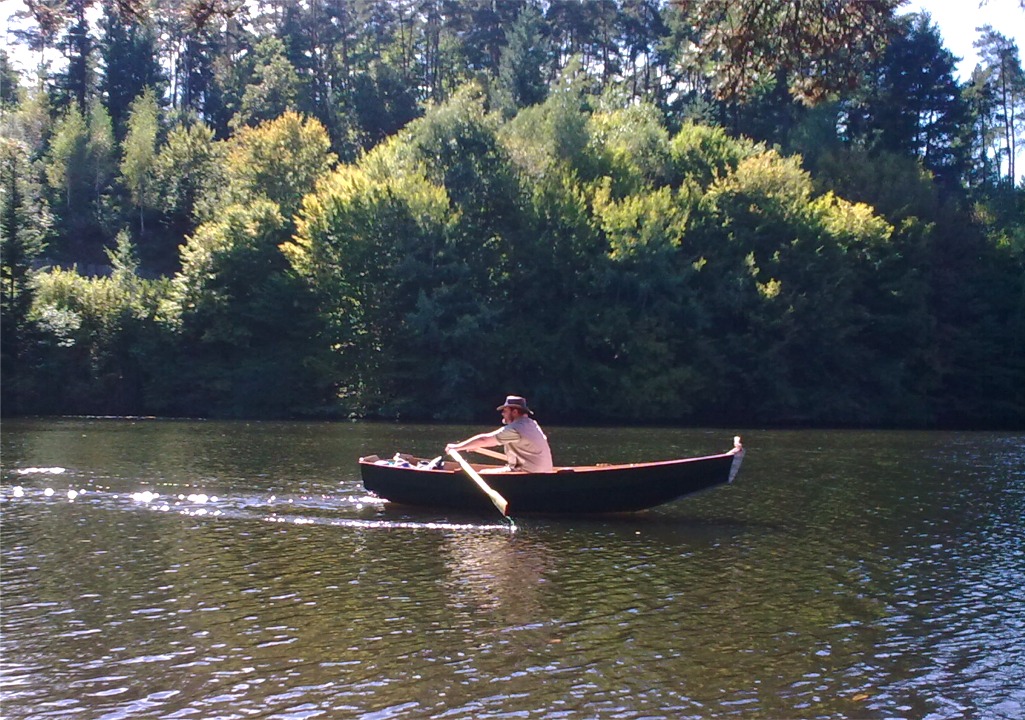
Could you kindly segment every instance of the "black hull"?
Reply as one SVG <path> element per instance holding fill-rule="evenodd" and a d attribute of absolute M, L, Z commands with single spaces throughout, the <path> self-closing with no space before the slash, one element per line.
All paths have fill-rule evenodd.
<path fill-rule="evenodd" d="M 739 468 L 742 454 L 729 453 L 720 455 L 658 462 L 608 466 L 558 468 L 553 473 L 482 473 L 483 479 L 509 502 L 508 514 L 590 514 L 635 512 L 658 506 L 691 494 L 729 483 Z M 493 504 L 470 478 L 452 463 L 446 463 L 444 469 L 430 470 L 413 466 L 407 467 L 381 463 L 376 456 L 360 459 L 361 476 L 365 488 L 380 497 L 398 504 L 447 509 L 495 512 Z M 480 471 L 488 466 L 475 466 Z"/>

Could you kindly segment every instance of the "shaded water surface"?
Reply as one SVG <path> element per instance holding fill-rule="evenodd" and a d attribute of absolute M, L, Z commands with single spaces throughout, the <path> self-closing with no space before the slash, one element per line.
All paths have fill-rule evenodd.
<path fill-rule="evenodd" d="M 397 509 L 366 494 L 358 478 L 357 457 L 403 450 L 427 456 L 480 428 L 360 424 L 226 423 L 147 420 L 5 420 L 2 426 L 0 715 L 12 718 L 1025 718 L 1025 436 L 1009 434 L 743 431 L 748 454 L 736 483 L 635 516 L 567 519 L 520 517 L 512 528 L 499 517 Z M 733 431 L 548 428 L 558 463 L 644 460 L 721 452 L 730 448 Z"/>

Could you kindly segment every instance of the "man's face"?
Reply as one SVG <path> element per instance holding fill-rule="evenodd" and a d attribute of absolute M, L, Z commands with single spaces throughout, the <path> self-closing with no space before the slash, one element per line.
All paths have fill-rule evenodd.
<path fill-rule="evenodd" d="M 502 420 L 503 424 L 507 424 L 514 421 L 517 416 L 517 411 L 510 407 L 503 407 L 501 410 Z"/>

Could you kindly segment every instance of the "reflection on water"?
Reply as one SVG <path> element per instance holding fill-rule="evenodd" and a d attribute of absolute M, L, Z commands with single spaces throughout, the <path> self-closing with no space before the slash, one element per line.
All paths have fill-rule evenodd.
<path fill-rule="evenodd" d="M 513 537 L 506 537 L 499 534 L 483 535 L 453 534 L 445 537 L 441 549 L 447 574 L 443 584 L 447 591 L 447 604 L 458 613 L 492 613 L 510 626 L 532 623 L 543 611 L 540 592 L 551 563 L 544 545 L 530 540 L 522 532 Z"/>
<path fill-rule="evenodd" d="M 390 506 L 364 492 L 354 459 L 370 452 L 430 452 L 473 428 L 374 425 L 68 420 L 4 422 L 0 487 L 2 584 L 0 711 L 5 718 L 475 717 L 797 717 L 1018 718 L 1025 714 L 1025 437 L 1011 435 L 918 433 L 745 432 L 746 462 L 736 484 L 629 518 L 519 519 L 514 529 L 496 516 L 448 514 Z M 647 459 L 727 450 L 734 432 L 548 429 L 566 462 Z"/>

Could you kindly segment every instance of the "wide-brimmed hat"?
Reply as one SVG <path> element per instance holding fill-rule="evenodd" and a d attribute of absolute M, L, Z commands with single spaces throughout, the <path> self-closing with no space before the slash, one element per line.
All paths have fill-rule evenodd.
<path fill-rule="evenodd" d="M 513 395 L 506 396 L 505 403 L 495 408 L 500 411 L 507 407 L 519 409 L 526 414 L 534 414 L 528 407 L 526 399 L 522 397 Z"/>

